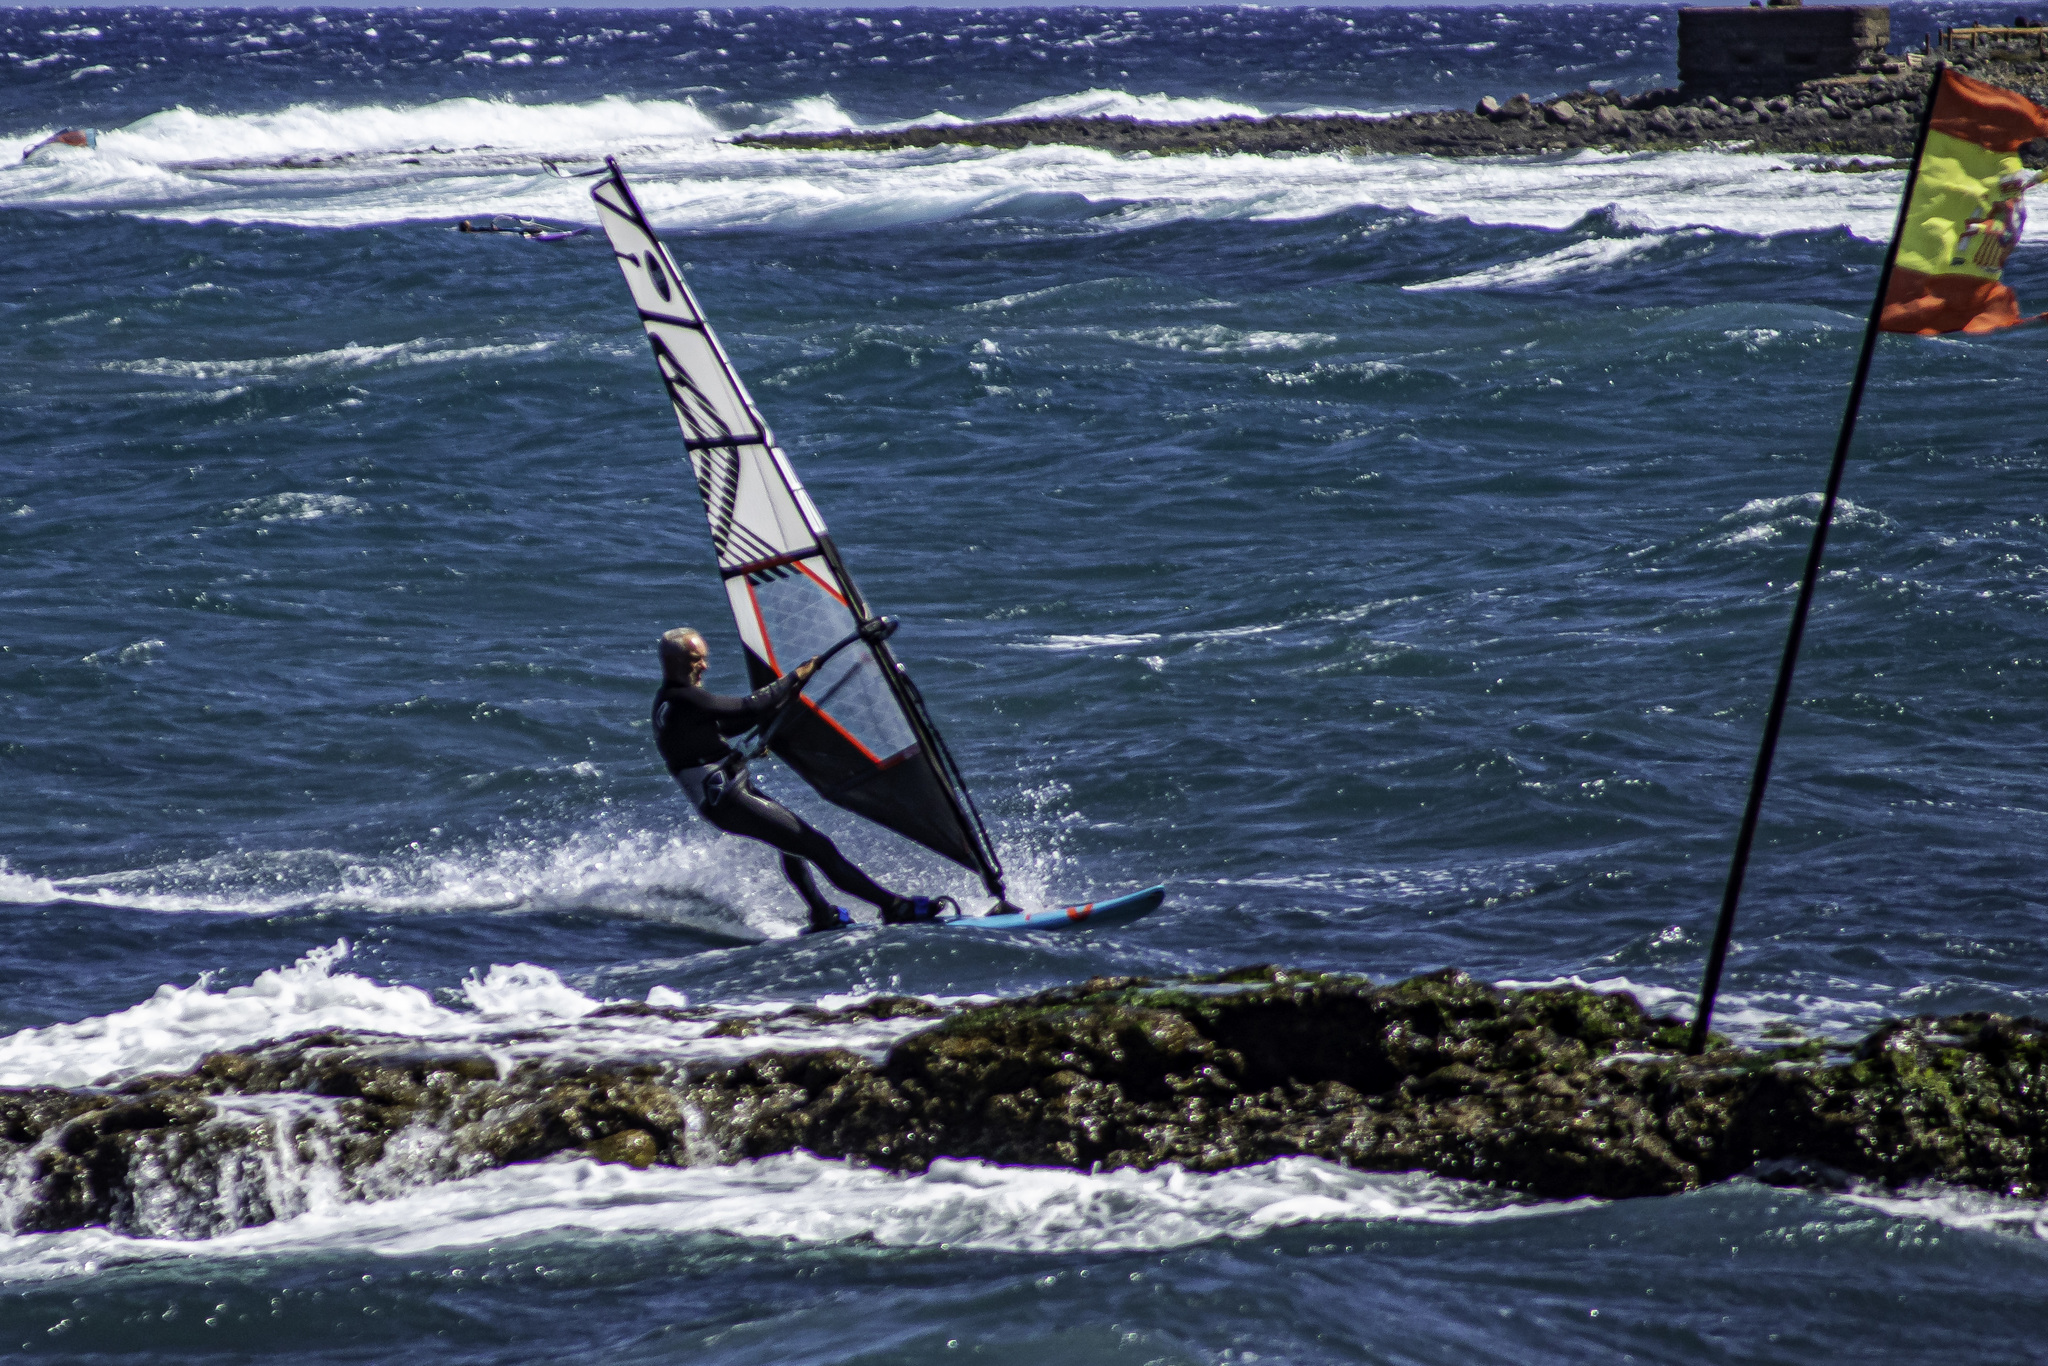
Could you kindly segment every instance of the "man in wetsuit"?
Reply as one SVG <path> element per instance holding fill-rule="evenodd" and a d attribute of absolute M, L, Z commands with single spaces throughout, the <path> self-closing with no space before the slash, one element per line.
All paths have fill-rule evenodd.
<path fill-rule="evenodd" d="M 783 705 L 796 705 L 795 694 L 819 665 L 815 657 L 756 693 L 742 697 L 715 695 L 702 686 L 709 646 L 700 634 L 686 627 L 665 632 L 658 645 L 664 678 L 651 712 L 656 743 L 667 766 L 704 818 L 720 830 L 766 842 L 782 852 L 782 871 L 810 910 L 809 932 L 851 926 L 851 916 L 822 897 L 811 871 L 814 864 L 838 889 L 878 907 L 887 923 L 934 920 L 944 899 L 904 898 L 884 888 L 851 863 L 824 834 L 750 786 L 744 763 L 724 738 L 768 723 Z"/>

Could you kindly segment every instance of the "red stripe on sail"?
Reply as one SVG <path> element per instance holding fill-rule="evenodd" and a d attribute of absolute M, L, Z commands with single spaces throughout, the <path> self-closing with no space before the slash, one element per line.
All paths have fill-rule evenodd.
<path fill-rule="evenodd" d="M 848 605 L 845 596 L 805 564 L 797 563 L 794 567 L 829 595 L 843 607 Z"/>
<path fill-rule="evenodd" d="M 810 709 L 815 716 L 822 720 L 871 762 L 883 767 L 890 766 L 876 755 L 844 726 L 837 722 L 822 706 L 805 696 L 799 695 L 798 701 Z"/>
<path fill-rule="evenodd" d="M 743 580 L 766 656 L 766 662 L 778 677 L 784 672 L 776 658 L 774 642 L 769 630 L 753 584 L 751 580 Z"/>

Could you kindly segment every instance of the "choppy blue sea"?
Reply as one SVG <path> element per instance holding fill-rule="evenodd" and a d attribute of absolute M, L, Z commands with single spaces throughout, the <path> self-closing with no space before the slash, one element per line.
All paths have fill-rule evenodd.
<path fill-rule="evenodd" d="M 1902 175 L 1729 151 L 1446 161 L 1409 157 L 1131 157 L 1057 148 L 836 154 L 735 149 L 729 133 L 1054 111 L 1184 118 L 1303 109 L 1379 111 L 1675 80 L 1674 9 L 1607 5 L 1454 9 L 0 10 L 0 1085 L 118 1079 L 318 1026 L 588 1051 L 596 1001 L 753 1003 L 1017 992 L 1106 972 L 1171 973 L 1269 961 L 1395 977 L 1452 964 L 1495 981 L 1600 983 L 1676 1012 L 1691 1004 L 1810 527 Z M 1829 1196 L 1737 1183 L 1670 1200 L 1534 1204 L 1458 1183 L 1292 1162 L 1223 1175 L 1041 1172 L 958 1162 L 909 1179 L 801 1157 L 664 1173 L 554 1162 L 348 1204 L 308 1182 L 291 1218 L 213 1240 L 87 1232 L 0 1236 L 0 1352 L 78 1361 L 1297 1363 L 2047 1360 L 2042 1207 L 1938 1190 Z M 1902 1011 L 2047 1011 L 2048 465 L 2039 420 L 2048 332 L 1882 342 L 1732 957 L 1721 1023 L 1747 1038 L 1779 1024 L 1846 1037 Z M 1168 909 L 1120 933 L 1001 937 L 868 930 L 798 943 L 799 909 L 764 852 L 697 824 L 652 752 L 646 719 L 660 629 L 704 626 L 734 689 L 737 651 L 675 425 L 602 236 L 546 244 L 450 231 L 463 216 L 594 223 L 580 171 L 618 155 L 809 487 L 968 773 L 1024 900 L 1066 901 L 1166 882 Z M 965 893 L 966 875 L 766 774 L 762 783 L 906 889 Z M 2009 10 L 1897 6 L 1895 47 L 1958 18 Z M 2048 308 L 2048 256 L 2023 245 L 2007 274 L 2027 304 Z M 21 153 L 64 126 L 98 129 L 98 148 Z"/>

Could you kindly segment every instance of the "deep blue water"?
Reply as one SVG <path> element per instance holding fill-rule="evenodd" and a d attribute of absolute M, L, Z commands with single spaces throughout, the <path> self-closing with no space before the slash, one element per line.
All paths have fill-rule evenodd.
<path fill-rule="evenodd" d="M 1497 10 L 511 11 L 0 11 L 0 776 L 0 1028 L 0 1083 L 92 1080 L 324 1023 L 431 1033 L 488 1013 L 547 1036 L 568 997 L 746 1002 L 898 990 L 957 995 L 1271 960 L 1393 977 L 1451 964 L 1491 979 L 1610 981 L 1672 1011 L 1689 1004 L 1899 179 L 1732 153 L 1449 164 L 1406 158 L 1120 158 L 1052 150 L 855 156 L 734 151 L 717 132 L 1064 106 L 1191 116 L 1216 108 L 1393 108 L 1671 78 L 1672 10 L 1591 6 Z M 1526 1208 L 1469 1188 L 1364 1184 L 1348 1212 L 1246 1221 L 1247 1189 L 994 1172 L 927 1185 L 801 1167 L 773 1196 L 651 1173 L 596 1201 L 561 1167 L 376 1213 L 344 1208 L 208 1246 L 85 1234 L 0 1238 L 0 1343 L 68 1360 L 383 1360 L 405 1350 L 457 1361 L 1695 1361 L 2038 1359 L 2039 1208 L 1934 1192 L 1893 1203 L 1735 1185 L 1663 1202 Z M 2048 339 L 2029 329 L 1986 338 L 1883 342 L 1730 964 L 1724 1022 L 1852 1034 L 1896 1012 L 2048 1009 L 2039 879 L 2048 659 L 2048 466 L 2033 416 Z M 544 245 L 448 232 L 457 217 L 512 212 L 589 223 L 584 183 L 545 174 L 618 151 L 874 603 L 906 620 L 898 640 L 1031 899 L 1066 900 L 1166 881 L 1169 909 L 1124 933 L 1003 939 L 871 932 L 793 943 L 799 910 L 762 854 L 695 825 L 648 743 L 654 636 L 686 620 L 708 629 L 731 687 L 736 651 L 675 428 L 601 237 Z M 963 892 L 962 874 L 770 776 L 763 781 L 889 881 Z M 100 149 L 13 162 L 54 127 L 99 128 Z M 2007 273 L 2026 302 L 2048 299 L 2048 261 L 2026 246 Z M 1970 10 L 1898 8 L 1899 42 Z M 482 974 L 521 962 L 539 971 L 493 997 Z M 1284 1192 L 1345 1174 L 1273 1176 Z"/>

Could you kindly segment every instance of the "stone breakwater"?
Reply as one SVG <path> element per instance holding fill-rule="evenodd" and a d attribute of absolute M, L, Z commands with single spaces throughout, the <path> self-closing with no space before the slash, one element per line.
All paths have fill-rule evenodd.
<path fill-rule="evenodd" d="M 1945 1183 L 2038 1199 L 2048 1194 L 2048 1023 L 1986 1014 L 1889 1021 L 1855 1046 L 1806 1040 L 1684 1057 L 1682 1023 L 1646 1014 L 1631 996 L 1567 989 L 1498 990 L 1452 970 L 1383 987 L 1355 979 L 1261 967 L 1181 982 L 1107 977 L 1013 1001 L 950 1011 L 913 998 L 879 998 L 845 1012 L 800 1011 L 809 1026 L 927 1018 L 877 1062 L 840 1048 L 763 1052 L 736 1063 L 682 1067 L 642 1060 L 497 1062 L 484 1050 L 330 1031 L 208 1056 L 192 1069 L 107 1088 L 0 1090 L 0 1208 L 15 1233 L 100 1225 L 159 1236 L 202 1237 L 296 1213 L 315 1200 L 370 1199 L 504 1165 L 575 1154 L 638 1166 L 725 1164 L 795 1149 L 911 1172 L 942 1156 L 1081 1169 L 1175 1165 L 1206 1172 L 1302 1153 L 1373 1171 L 1423 1170 L 1552 1197 L 1626 1197 L 1677 1193 L 1746 1172 L 1779 1182 Z M 786 1017 L 719 1019 L 723 1038 L 772 1037 Z M 617 1004 L 610 1014 L 705 1019 L 705 1014 Z"/>
<path fill-rule="evenodd" d="M 1624 96 L 1587 89 L 1542 103 L 1519 94 L 1503 102 L 1488 96 L 1476 109 L 1415 113 L 1383 118 L 1287 115 L 1160 124 L 1123 117 L 1022 119 L 946 127 L 914 127 L 892 130 L 742 135 L 738 144 L 787 149 L 878 151 L 954 144 L 1009 149 L 1058 143 L 1126 153 L 1397 153 L 1445 156 L 1521 155 L 1589 148 L 1656 151 L 1712 146 L 1751 151 L 1897 158 L 1910 156 L 1932 70 L 1893 62 L 1889 70 L 1807 83 L 1778 97 L 1684 100 L 1672 89 Z M 2029 48 L 1960 54 L 1956 69 L 2048 102 L 2048 66 Z"/>

